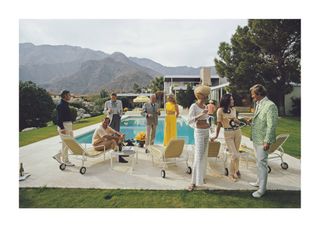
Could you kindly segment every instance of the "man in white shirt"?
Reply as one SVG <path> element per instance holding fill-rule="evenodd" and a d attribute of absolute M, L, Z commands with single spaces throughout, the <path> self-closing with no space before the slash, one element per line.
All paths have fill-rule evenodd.
<path fill-rule="evenodd" d="M 110 126 L 112 128 L 117 131 L 120 131 L 120 127 L 121 117 L 123 114 L 123 109 L 122 102 L 121 100 L 117 100 L 117 95 L 114 93 L 112 93 L 111 96 L 111 100 L 106 101 L 104 109 L 104 113 L 109 115 L 110 119 L 111 119 Z"/>
<path fill-rule="evenodd" d="M 92 144 L 96 151 L 101 151 L 105 148 L 106 150 L 111 149 L 118 150 L 119 148 L 118 149 L 119 144 L 121 144 L 124 139 L 125 135 L 115 130 L 109 126 L 110 121 L 110 117 L 105 117 L 102 123 L 95 131 L 92 138 Z M 119 156 L 119 162 L 122 163 L 126 163 L 129 161 L 127 161 L 121 156 Z"/>

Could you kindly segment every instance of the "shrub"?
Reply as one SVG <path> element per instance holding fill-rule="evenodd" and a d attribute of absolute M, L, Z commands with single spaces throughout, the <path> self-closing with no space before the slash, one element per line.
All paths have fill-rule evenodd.
<path fill-rule="evenodd" d="M 98 98 L 94 100 L 94 107 L 92 112 L 96 113 L 100 113 L 101 114 L 103 112 L 105 103 L 108 99 L 109 98 Z"/>
<path fill-rule="evenodd" d="M 176 95 L 177 101 L 177 103 L 185 108 L 186 108 L 190 107 L 193 102 L 194 104 L 195 98 L 196 100 L 193 89 L 191 84 L 188 84 L 187 86 L 187 90 L 182 90 L 178 91 Z"/>
<path fill-rule="evenodd" d="M 51 97 L 48 92 L 44 89 L 39 87 L 34 83 L 30 81 L 22 82 L 21 80 L 19 83 L 19 129 L 20 131 L 25 128 L 30 127 L 45 127 L 48 121 L 50 121 L 51 113 L 55 106 Z"/>
<path fill-rule="evenodd" d="M 292 102 L 292 108 L 291 113 L 295 116 L 301 116 L 301 100 L 302 99 L 293 97 L 291 98 Z"/>

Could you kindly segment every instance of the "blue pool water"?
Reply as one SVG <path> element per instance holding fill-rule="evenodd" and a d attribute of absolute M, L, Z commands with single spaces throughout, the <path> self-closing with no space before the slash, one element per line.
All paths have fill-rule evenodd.
<path fill-rule="evenodd" d="M 120 131 L 126 135 L 125 139 L 134 139 L 135 135 L 139 132 L 143 131 L 144 133 L 146 130 L 146 122 L 145 118 L 141 117 L 127 117 L 129 118 L 122 119 L 121 122 Z M 194 130 L 188 125 L 186 123 L 183 119 L 179 118 L 177 120 L 177 129 L 178 137 L 184 139 L 186 144 L 194 144 L 194 135 L 193 137 Z M 163 143 L 164 135 L 164 118 L 162 117 L 163 118 L 159 118 L 159 120 L 156 133 L 155 143 L 157 144 L 161 144 Z M 91 143 L 94 130 L 87 133 L 76 138 L 76 140 L 80 143 Z"/>

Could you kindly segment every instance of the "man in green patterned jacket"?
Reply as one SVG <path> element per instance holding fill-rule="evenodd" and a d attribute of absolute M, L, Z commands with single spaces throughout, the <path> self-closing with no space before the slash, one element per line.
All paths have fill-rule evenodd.
<path fill-rule="evenodd" d="M 276 105 L 270 100 L 266 96 L 267 92 L 264 86 L 259 84 L 257 84 L 250 88 L 251 96 L 256 103 L 256 107 L 254 115 L 251 121 L 252 130 L 251 137 L 256 152 L 257 166 L 258 171 L 257 176 L 257 181 L 249 184 L 255 187 L 260 188 L 251 195 L 256 198 L 259 198 L 265 194 L 266 190 L 267 181 L 268 173 L 268 155 L 267 151 L 269 150 L 271 144 L 275 142 L 276 138 L 276 131 L 278 116 L 278 110 Z"/>

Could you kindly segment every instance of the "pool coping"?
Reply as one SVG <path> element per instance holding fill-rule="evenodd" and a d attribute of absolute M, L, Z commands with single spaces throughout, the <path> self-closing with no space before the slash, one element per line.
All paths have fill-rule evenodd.
<path fill-rule="evenodd" d="M 84 132 L 80 132 L 82 133 L 76 135 L 76 136 L 73 137 L 76 139 L 84 135 L 91 131 L 93 131 L 97 128 L 99 124 L 101 124 L 102 123 L 98 123 L 82 128 L 80 129 L 85 129 L 83 128 L 89 128 L 91 129 Z M 123 115 L 121 118 L 121 120 L 123 120 L 127 118 L 144 118 L 144 116 L 138 115 Z M 186 124 L 190 127 L 191 127 L 188 123 L 187 117 L 183 115 L 181 115 L 177 117 L 180 118 L 185 121 Z M 90 143 L 79 143 L 85 146 L 90 145 L 92 144 Z M 165 118 L 165 116 L 159 116 L 159 118 Z M 94 126 L 96 127 L 93 129 L 90 128 L 93 127 Z M 77 129 L 78 130 L 74 130 L 74 131 L 81 130 L 79 129 Z M 176 137 L 179 138 L 184 138 L 182 137 Z"/>

